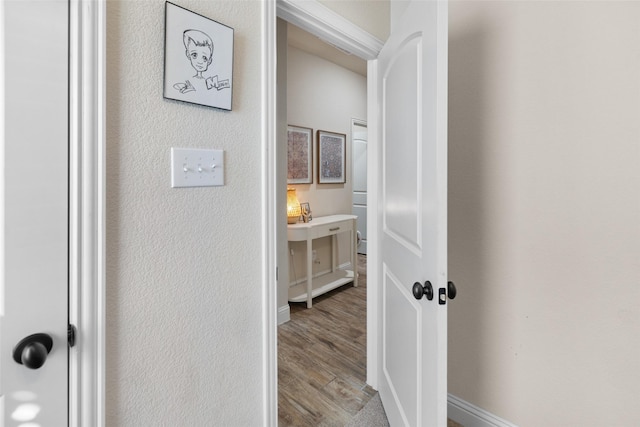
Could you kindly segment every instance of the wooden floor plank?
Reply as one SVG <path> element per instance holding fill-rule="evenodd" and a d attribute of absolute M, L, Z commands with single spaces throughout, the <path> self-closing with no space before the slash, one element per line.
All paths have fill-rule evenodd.
<path fill-rule="evenodd" d="M 312 309 L 307 309 L 305 303 L 291 303 L 291 321 L 278 327 L 278 348 L 279 426 L 343 426 L 362 409 L 375 393 L 366 383 L 366 257 L 359 255 L 359 286 L 355 288 L 349 284 L 314 299 Z"/>

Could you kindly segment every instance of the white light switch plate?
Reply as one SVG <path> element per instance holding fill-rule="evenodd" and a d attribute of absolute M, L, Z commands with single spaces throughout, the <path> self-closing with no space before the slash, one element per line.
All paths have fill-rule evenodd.
<path fill-rule="evenodd" d="M 202 149 L 171 148 L 171 184 L 172 188 L 185 187 L 224 186 L 224 150 Z"/>

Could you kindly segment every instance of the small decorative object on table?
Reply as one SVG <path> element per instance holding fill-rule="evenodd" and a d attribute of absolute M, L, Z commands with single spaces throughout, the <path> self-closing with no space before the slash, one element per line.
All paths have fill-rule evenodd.
<path fill-rule="evenodd" d="M 302 213 L 303 223 L 307 223 L 312 220 L 312 214 L 309 203 L 305 202 L 300 204 Z"/>

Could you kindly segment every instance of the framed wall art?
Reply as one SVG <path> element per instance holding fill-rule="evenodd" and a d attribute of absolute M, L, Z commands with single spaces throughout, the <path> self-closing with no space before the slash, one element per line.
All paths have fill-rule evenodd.
<path fill-rule="evenodd" d="M 287 184 L 307 184 L 313 182 L 313 164 L 312 160 L 313 154 L 313 130 L 309 128 L 289 125 L 287 129 L 287 157 L 288 161 L 287 172 Z"/>
<path fill-rule="evenodd" d="M 232 110 L 233 66 L 234 29 L 169 2 L 165 2 L 165 9 L 164 98 L 171 99 L 226 110 Z"/>
<path fill-rule="evenodd" d="M 327 131 L 317 130 L 318 152 L 318 184 L 342 183 L 346 182 L 345 158 L 346 148 L 346 135 Z"/>

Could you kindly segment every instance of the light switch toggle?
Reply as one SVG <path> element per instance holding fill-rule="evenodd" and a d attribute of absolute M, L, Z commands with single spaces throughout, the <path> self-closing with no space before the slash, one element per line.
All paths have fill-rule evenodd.
<path fill-rule="evenodd" d="M 224 186 L 224 151 L 212 149 L 199 149 L 177 148 L 173 147 L 171 150 L 171 184 L 172 188 L 185 187 Z"/>

